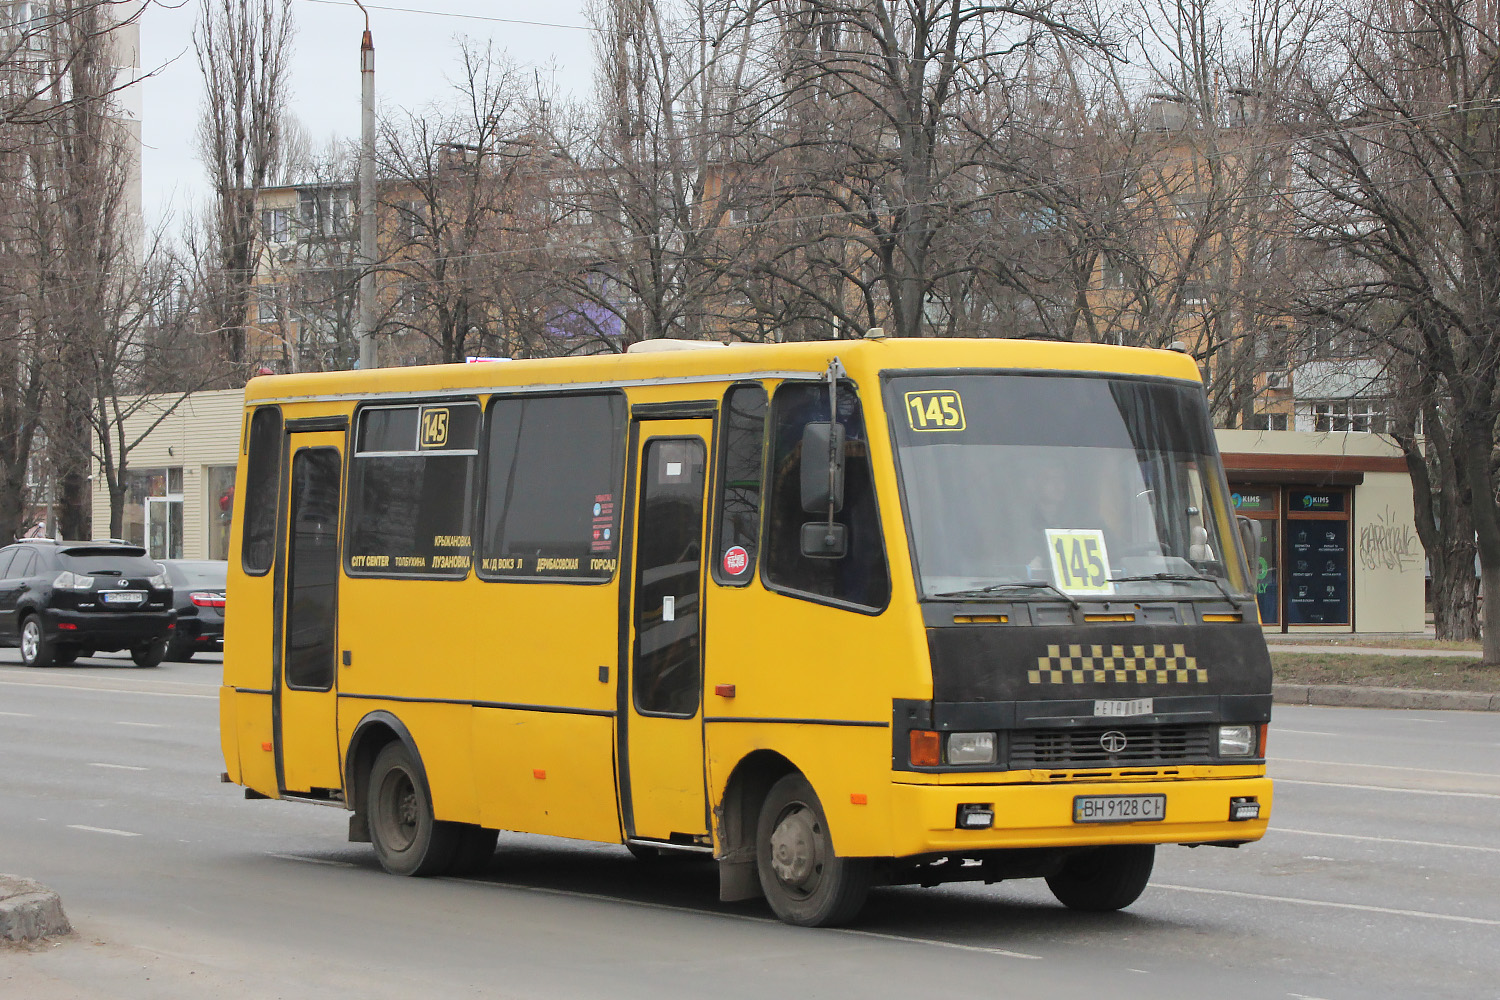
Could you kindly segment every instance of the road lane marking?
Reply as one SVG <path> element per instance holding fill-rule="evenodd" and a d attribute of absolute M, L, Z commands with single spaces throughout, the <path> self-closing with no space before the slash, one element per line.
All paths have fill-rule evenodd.
<path fill-rule="evenodd" d="M 89 762 L 89 766 L 104 768 L 137 771 L 145 771 L 149 769 L 145 767 L 101 762 Z"/>
<path fill-rule="evenodd" d="M 116 725 L 146 728 L 165 728 L 164 724 L 158 724 L 138 722 L 118 721 L 117 719 Z"/>
<path fill-rule="evenodd" d="M 1274 783 L 1280 785 L 1304 785 L 1362 790 L 1370 790 L 1411 794 L 1488 799 L 1500 799 L 1500 794 L 1476 792 L 1448 791 L 1348 783 L 1329 782 L 1274 777 Z"/>
<path fill-rule="evenodd" d="M 498 887 L 559 897 L 584 899 L 628 905 L 677 913 L 686 913 L 770 925 L 780 925 L 777 919 L 716 911 L 694 907 L 666 904 L 574 890 L 568 890 L 470 878 L 446 877 L 447 881 L 487 887 Z M 1029 960 L 1044 960 L 1042 956 L 991 947 L 847 928 L 825 928 L 822 932 L 850 936 L 866 937 L 909 944 L 930 946 L 953 950 L 979 953 L 1002 957 Z"/>
<path fill-rule="evenodd" d="M 353 868 L 359 866 L 351 862 L 317 858 L 274 852 L 267 852 L 265 856 L 277 859 L 337 867 Z"/>
<path fill-rule="evenodd" d="M 1042 960 L 1042 956 L 983 946 L 972 945 L 933 939 L 928 939 L 887 933 L 845 928 L 836 930 L 847 935 L 868 937 L 885 940 L 920 945 L 928 945 L 947 949 L 981 953 L 1026 960 Z"/>
<path fill-rule="evenodd" d="M 1355 762 L 1329 761 L 1276 757 L 1270 759 L 1276 763 L 1287 763 L 1342 767 L 1351 767 L 1401 771 L 1461 777 L 1478 777 L 1491 778 L 1500 776 L 1494 773 L 1445 770 L 1402 766 L 1371 764 Z"/>
<path fill-rule="evenodd" d="M 107 828 L 102 828 L 91 826 L 70 824 L 67 828 L 88 832 L 92 832 L 125 837 L 136 837 L 141 835 L 139 833 Z"/>
<path fill-rule="evenodd" d="M 1335 838 L 1352 840 L 1426 847 L 1475 851 L 1500 854 L 1500 848 L 1405 839 L 1315 831 L 1277 827 L 1273 827 L 1273 832 L 1298 835 Z"/>
<path fill-rule="evenodd" d="M 1487 926 L 1500 927 L 1500 920 L 1395 908 L 1361 904 L 1254 893 L 1231 890 L 1196 887 L 1159 883 L 1152 883 L 1154 887 L 1185 892 L 1308 906 L 1330 908 L 1405 917 L 1412 917 Z"/>
<path fill-rule="evenodd" d="M 0 711 L 0 716 L 28 718 L 35 716 L 29 713 L 12 712 Z"/>
<path fill-rule="evenodd" d="M 218 700 L 219 694 L 201 694 L 155 691 L 140 689 L 126 689 L 89 686 L 0 680 L 0 685 L 21 686 L 32 688 L 118 694 L 139 695 L 210 700 Z"/>

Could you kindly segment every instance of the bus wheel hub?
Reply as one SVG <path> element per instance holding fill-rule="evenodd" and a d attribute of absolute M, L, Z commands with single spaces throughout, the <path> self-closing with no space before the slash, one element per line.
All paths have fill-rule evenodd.
<path fill-rule="evenodd" d="M 821 868 L 818 856 L 819 832 L 815 817 L 806 809 L 798 809 L 781 818 L 770 838 L 772 867 L 781 883 L 805 889 L 814 879 Z"/>

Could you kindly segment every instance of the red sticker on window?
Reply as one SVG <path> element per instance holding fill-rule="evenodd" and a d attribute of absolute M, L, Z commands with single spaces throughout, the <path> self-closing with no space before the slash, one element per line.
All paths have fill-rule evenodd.
<path fill-rule="evenodd" d="M 728 549 L 723 555 L 723 568 L 726 574 L 733 576 L 737 576 L 744 573 L 750 564 L 747 549 L 737 545 Z"/>

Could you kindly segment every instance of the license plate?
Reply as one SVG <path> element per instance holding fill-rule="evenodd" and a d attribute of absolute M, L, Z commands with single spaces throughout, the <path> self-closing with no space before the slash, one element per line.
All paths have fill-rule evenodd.
<path fill-rule="evenodd" d="M 1164 819 L 1166 795 L 1116 795 L 1112 796 L 1074 796 L 1073 817 L 1075 823 L 1102 823 L 1160 821 Z"/>
<path fill-rule="evenodd" d="M 104 603 L 115 604 L 139 604 L 144 602 L 146 594 L 139 592 L 127 592 L 106 592 L 101 595 L 101 599 Z"/>
<path fill-rule="evenodd" d="M 1154 714 L 1154 699 L 1150 698 L 1129 700 L 1095 700 L 1094 705 L 1094 717 L 1128 717 Z"/>

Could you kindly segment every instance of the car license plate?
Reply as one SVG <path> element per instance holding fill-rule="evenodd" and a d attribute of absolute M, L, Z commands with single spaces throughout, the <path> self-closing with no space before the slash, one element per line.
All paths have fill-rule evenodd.
<path fill-rule="evenodd" d="M 107 592 L 102 594 L 101 598 L 104 603 L 115 604 L 139 604 L 144 602 L 146 594 L 139 592 L 121 591 L 123 592 Z"/>
<path fill-rule="evenodd" d="M 1095 700 L 1094 705 L 1094 717 L 1129 717 L 1154 714 L 1154 699 L 1150 698 L 1129 700 Z"/>
<path fill-rule="evenodd" d="M 1164 820 L 1166 795 L 1146 795 L 1074 796 L 1073 817 L 1075 823 L 1100 823 L 1158 821 Z"/>

